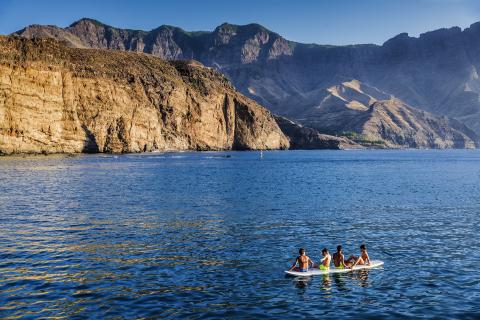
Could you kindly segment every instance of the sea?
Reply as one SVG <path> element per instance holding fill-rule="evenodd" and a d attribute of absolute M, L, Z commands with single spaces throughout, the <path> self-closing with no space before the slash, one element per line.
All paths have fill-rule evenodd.
<path fill-rule="evenodd" d="M 367 318 L 441 318 L 480 319 L 480 150 L 318 150 L 314 151 L 264 151 L 263 156 L 258 152 L 197 152 L 62 156 L 9 156 L 0 158 L 0 319 L 21 319 L 218 319 Z M 342 245 L 346 255 L 358 255 L 360 244 L 365 244 L 371 259 L 384 261 L 382 267 L 342 274 L 297 278 L 284 274 L 297 257 L 299 248 L 305 248 L 309 257 L 318 263 L 323 247 L 334 253 L 336 245 Z"/>

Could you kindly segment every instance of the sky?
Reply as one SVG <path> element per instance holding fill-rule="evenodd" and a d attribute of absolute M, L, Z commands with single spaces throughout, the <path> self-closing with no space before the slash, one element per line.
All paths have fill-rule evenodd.
<path fill-rule="evenodd" d="M 464 28 L 475 22 L 480 21 L 480 0 L 236 0 L 156 0 L 81 0 L 77 1 L 63 0 L 0 0 L 0 34 L 8 34 L 31 24 L 48 24 L 64 27 L 83 17 L 93 18 L 111 26 L 133 29 L 150 30 L 164 24 L 177 26 L 189 31 L 210 31 L 223 22 L 238 24 L 258 23 L 290 40 L 306 43 L 330 44 L 337 45 L 367 43 L 381 44 L 399 33 L 406 32 L 413 36 L 417 36 L 421 33 L 444 27 L 460 26 Z"/>

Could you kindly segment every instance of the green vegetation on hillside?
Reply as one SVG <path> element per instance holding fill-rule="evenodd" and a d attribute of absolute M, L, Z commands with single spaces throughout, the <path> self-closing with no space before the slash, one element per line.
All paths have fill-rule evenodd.
<path fill-rule="evenodd" d="M 340 132 L 339 136 L 347 138 L 357 143 L 362 144 L 368 144 L 380 146 L 385 146 L 385 141 L 383 140 L 374 140 L 370 139 L 366 136 L 365 135 L 350 131 L 345 131 L 347 132 Z"/>

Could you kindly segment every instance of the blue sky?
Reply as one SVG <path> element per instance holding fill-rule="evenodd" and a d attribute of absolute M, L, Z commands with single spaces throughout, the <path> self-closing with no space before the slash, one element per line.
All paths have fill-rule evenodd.
<path fill-rule="evenodd" d="M 480 0 L 304 0 L 239 0 L 235 1 L 205 0 L 200 1 L 188 0 L 129 0 L 83 0 L 79 1 L 57 0 L 0 0 L 0 34 L 8 34 L 31 24 L 51 24 L 64 27 L 83 17 L 94 18 L 110 25 L 125 28 L 149 30 L 164 24 L 179 26 L 186 30 L 212 30 L 221 23 L 226 22 L 238 24 L 259 23 L 289 39 L 300 42 L 327 44 L 381 43 L 401 32 L 406 32 L 415 37 L 421 33 L 443 27 L 459 26 L 463 28 L 467 27 L 472 23 L 480 20 Z"/>

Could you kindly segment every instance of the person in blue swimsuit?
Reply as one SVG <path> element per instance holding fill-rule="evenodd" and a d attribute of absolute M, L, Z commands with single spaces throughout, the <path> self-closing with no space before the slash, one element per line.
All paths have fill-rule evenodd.
<path fill-rule="evenodd" d="M 306 250 L 302 248 L 298 250 L 300 255 L 299 255 L 292 266 L 288 271 L 306 272 L 308 271 L 311 266 L 312 268 L 314 264 L 313 262 L 306 254 Z"/>

